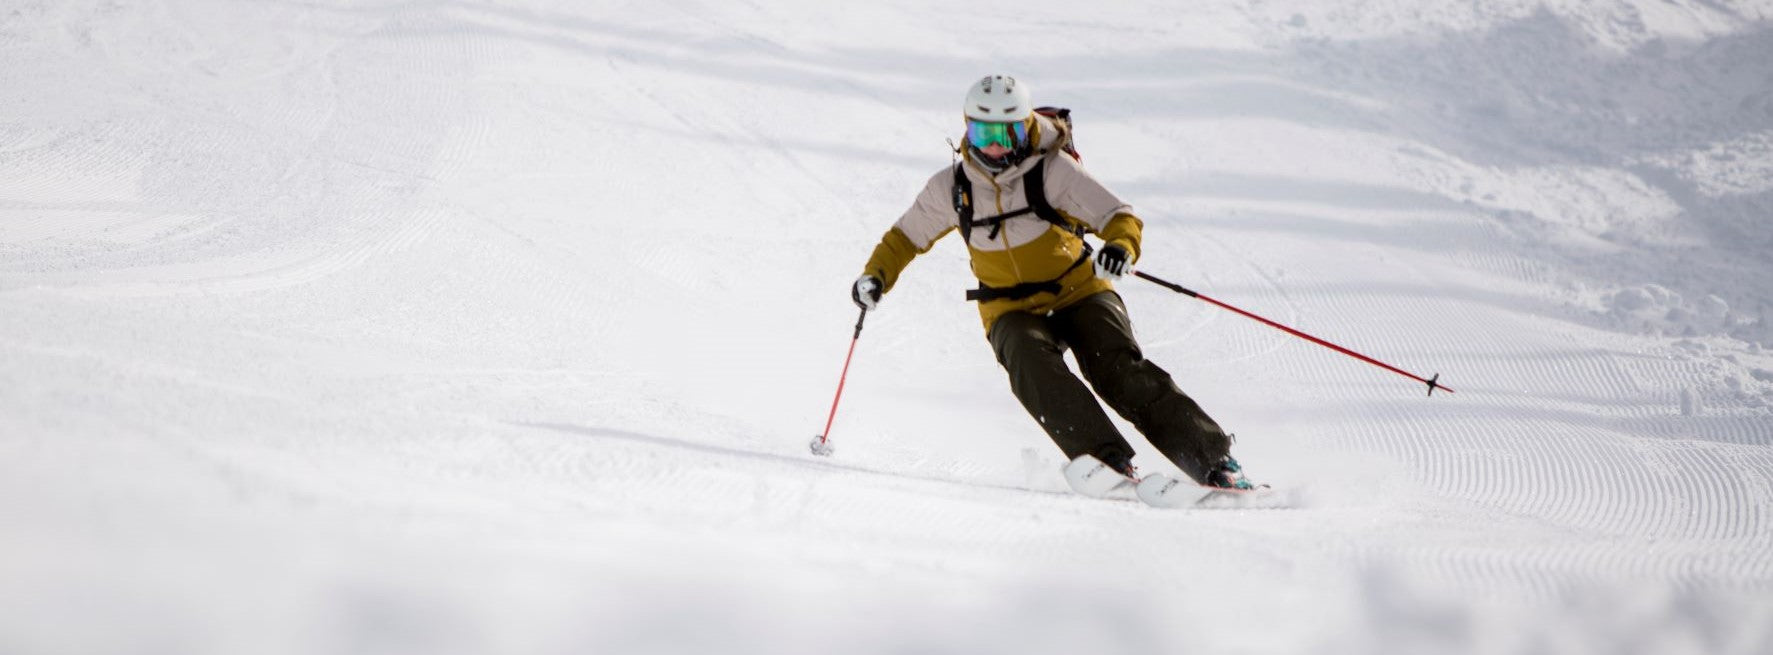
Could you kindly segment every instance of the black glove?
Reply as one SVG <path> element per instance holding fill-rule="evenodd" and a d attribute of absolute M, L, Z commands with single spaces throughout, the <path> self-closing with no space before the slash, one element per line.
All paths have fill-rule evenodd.
<path fill-rule="evenodd" d="M 877 308 L 882 292 L 882 285 L 879 279 L 871 275 L 864 274 L 858 278 L 852 286 L 852 299 L 857 306 L 865 310 L 871 311 Z"/>
<path fill-rule="evenodd" d="M 1109 244 L 1103 246 L 1094 259 L 1094 267 L 1097 277 L 1112 279 L 1117 279 L 1131 271 L 1130 257 L 1125 249 L 1119 245 Z"/>

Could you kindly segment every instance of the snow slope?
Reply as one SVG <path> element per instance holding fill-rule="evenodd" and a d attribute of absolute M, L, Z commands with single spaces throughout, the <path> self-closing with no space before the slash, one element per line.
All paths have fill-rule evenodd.
<path fill-rule="evenodd" d="M 1502 0 L 1487 2 L 1127 1 L 1085 11 L 1078 3 L 554 2 L 267 2 L 8 0 L 0 11 L 0 315 L 0 653 L 593 652 L 1339 652 L 1763 653 L 1773 649 L 1773 238 L 1773 3 L 1731 0 Z M 1147 220 L 1143 269 L 1443 381 L 1458 391 L 1426 398 L 1414 383 L 1150 285 L 1121 284 L 1149 355 L 1240 438 L 1236 451 L 1252 476 L 1300 492 L 1298 509 L 1168 513 L 1065 494 L 1057 454 L 1011 397 L 967 303 L 965 251 L 951 238 L 916 263 L 863 332 L 827 460 L 805 453 L 825 417 L 855 316 L 844 286 L 945 153 L 966 84 L 994 70 L 1019 74 L 1042 102 L 1074 107 L 1086 163 Z M 1168 467 L 1135 435 L 1145 469 Z"/>

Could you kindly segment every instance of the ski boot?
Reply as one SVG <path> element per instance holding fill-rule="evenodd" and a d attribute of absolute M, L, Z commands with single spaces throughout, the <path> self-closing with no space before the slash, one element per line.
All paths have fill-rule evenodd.
<path fill-rule="evenodd" d="M 1147 476 L 1138 483 L 1136 493 L 1139 499 L 1152 506 L 1166 508 L 1233 508 L 1284 507 L 1288 501 L 1284 498 L 1276 497 L 1268 485 L 1251 483 L 1244 475 L 1238 462 L 1229 455 L 1209 467 L 1200 485 L 1190 484 L 1186 481 L 1173 479 L 1160 473 Z"/>
<path fill-rule="evenodd" d="M 1251 490 L 1267 486 L 1257 485 L 1248 480 L 1244 475 L 1241 469 L 1241 465 L 1232 457 L 1228 455 L 1210 468 L 1205 477 L 1204 486 L 1224 489 Z"/>
<path fill-rule="evenodd" d="M 1139 479 L 1136 471 L 1136 467 L 1132 464 L 1130 456 L 1121 456 L 1119 457 L 1110 456 L 1101 458 L 1104 464 L 1118 473 L 1130 479 L 1135 481 Z"/>

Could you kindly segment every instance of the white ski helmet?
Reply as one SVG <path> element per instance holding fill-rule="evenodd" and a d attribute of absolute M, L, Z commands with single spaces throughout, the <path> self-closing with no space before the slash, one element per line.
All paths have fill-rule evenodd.
<path fill-rule="evenodd" d="M 1034 113 L 1031 97 L 1027 87 L 1009 75 L 990 75 L 981 79 L 968 90 L 963 111 L 968 119 L 993 122 L 1017 122 L 1027 120 Z"/>

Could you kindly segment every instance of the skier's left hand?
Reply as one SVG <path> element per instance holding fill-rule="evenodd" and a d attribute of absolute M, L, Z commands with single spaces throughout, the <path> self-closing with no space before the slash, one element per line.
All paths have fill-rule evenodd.
<path fill-rule="evenodd" d="M 1094 259 L 1094 268 L 1097 278 L 1118 279 L 1132 270 L 1130 258 L 1126 250 L 1121 245 L 1109 244 L 1102 247 Z"/>

